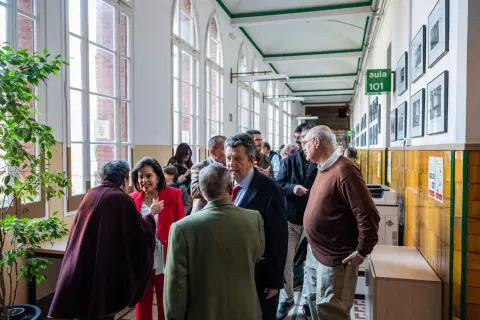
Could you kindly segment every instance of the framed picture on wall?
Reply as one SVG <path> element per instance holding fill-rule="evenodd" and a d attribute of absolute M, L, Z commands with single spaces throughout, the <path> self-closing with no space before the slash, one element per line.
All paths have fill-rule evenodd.
<path fill-rule="evenodd" d="M 427 125 L 427 133 L 429 135 L 448 131 L 448 71 L 445 71 L 427 85 L 427 111 L 426 115 Z"/>
<path fill-rule="evenodd" d="M 411 113 L 410 111 L 411 125 L 410 135 L 413 139 L 413 137 L 420 137 L 424 136 L 424 125 L 425 121 L 424 117 L 425 95 L 425 89 L 421 89 L 421 90 L 414 94 L 411 98 Z"/>
<path fill-rule="evenodd" d="M 408 56 L 407 52 L 405 52 L 400 59 L 397 64 L 396 77 L 397 80 L 398 96 L 401 96 L 406 90 L 407 92 L 408 82 Z"/>
<path fill-rule="evenodd" d="M 426 27 L 422 26 L 413 40 L 411 46 L 411 65 L 412 79 L 412 83 L 415 83 L 419 78 L 425 74 L 426 70 L 426 50 L 425 46 L 426 36 Z"/>
<path fill-rule="evenodd" d="M 407 102 L 403 102 L 402 104 L 397 107 L 397 116 L 396 114 L 397 120 L 397 140 L 402 140 L 406 138 L 407 114 Z"/>
<path fill-rule="evenodd" d="M 396 141 L 397 139 L 397 109 L 395 109 L 391 111 L 390 116 L 390 141 Z"/>
<path fill-rule="evenodd" d="M 433 67 L 449 50 L 449 0 L 439 0 L 430 14 L 428 18 L 428 38 L 427 47 L 429 68 Z"/>

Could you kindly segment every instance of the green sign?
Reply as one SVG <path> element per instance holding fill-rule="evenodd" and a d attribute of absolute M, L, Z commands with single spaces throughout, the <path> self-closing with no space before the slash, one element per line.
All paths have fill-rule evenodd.
<path fill-rule="evenodd" d="M 346 136 L 352 136 L 354 132 L 350 130 L 347 130 L 346 132 Z"/>
<path fill-rule="evenodd" d="M 391 92 L 392 86 L 391 69 L 370 69 L 372 70 L 367 70 L 366 75 L 366 95 L 373 94 L 386 93 Z"/>

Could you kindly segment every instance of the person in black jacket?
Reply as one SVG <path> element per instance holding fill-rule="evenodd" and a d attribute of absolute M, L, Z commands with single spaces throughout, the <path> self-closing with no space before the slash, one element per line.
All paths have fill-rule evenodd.
<path fill-rule="evenodd" d="M 309 191 L 315 180 L 317 172 L 317 165 L 313 163 L 309 163 L 305 158 L 303 150 L 301 150 L 301 138 L 312 126 L 304 122 L 295 129 L 295 134 L 300 151 L 286 158 L 282 159 L 279 173 L 277 177 L 277 181 L 283 189 L 285 196 L 285 203 L 287 212 L 288 224 L 288 249 L 287 260 L 284 272 L 285 282 L 284 290 L 281 293 L 281 301 L 277 313 L 277 319 L 284 319 L 295 304 L 294 302 L 293 281 L 293 260 L 297 243 L 303 224 L 303 219 L 304 213 L 309 197 Z M 308 305 L 304 305 L 304 311 L 308 317 L 309 311 Z M 303 296 L 307 295 L 306 289 Z"/>
<path fill-rule="evenodd" d="M 257 210 L 264 220 L 265 240 L 265 250 L 263 259 L 258 262 L 255 268 L 255 279 L 263 320 L 275 320 L 279 298 L 278 291 L 284 287 L 284 271 L 287 254 L 288 232 L 284 201 L 284 195 L 280 186 L 273 180 L 254 167 L 256 149 L 254 139 L 249 134 L 236 134 L 225 141 L 226 165 L 231 173 L 234 183 L 232 195 L 232 201 L 236 206 L 252 210 Z"/>

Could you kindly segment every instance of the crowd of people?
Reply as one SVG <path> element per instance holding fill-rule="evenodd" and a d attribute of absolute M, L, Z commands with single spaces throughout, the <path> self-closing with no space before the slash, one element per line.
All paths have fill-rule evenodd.
<path fill-rule="evenodd" d="M 305 122 L 295 129 L 296 145 L 288 145 L 275 152 L 262 138 L 261 131 L 251 130 L 228 137 L 214 136 L 208 142 L 208 159 L 193 165 L 192 151 L 188 144 L 183 143 L 178 146 L 174 155 L 163 168 L 155 158 L 147 157 L 139 161 L 131 171 L 128 162 L 121 160 L 105 163 L 100 173 L 101 183 L 87 192 L 77 212 L 70 234 L 49 316 L 54 319 L 87 319 L 92 320 L 115 319 L 115 314 L 128 307 L 136 307 L 136 320 L 153 320 L 154 295 L 158 319 L 177 320 L 191 319 L 206 320 L 269 320 L 284 319 L 294 305 L 294 289 L 302 283 L 303 311 L 307 318 L 327 320 L 350 319 L 359 266 L 377 243 L 379 215 L 356 162 L 356 151 L 348 147 L 344 154 L 331 130 L 325 126 L 313 127 Z M 130 180 L 136 189 L 128 195 Z"/>

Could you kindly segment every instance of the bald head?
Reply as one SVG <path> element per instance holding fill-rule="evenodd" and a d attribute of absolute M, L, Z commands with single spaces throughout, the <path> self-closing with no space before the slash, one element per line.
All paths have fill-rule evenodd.
<path fill-rule="evenodd" d="M 318 137 L 324 146 L 328 147 L 332 146 L 331 147 L 335 148 L 337 143 L 335 134 L 334 134 L 328 126 L 321 125 L 319 126 L 314 127 L 307 132 L 305 136 L 305 140 L 312 139 Z"/>
<path fill-rule="evenodd" d="M 228 198 L 231 193 L 232 187 L 232 180 L 230 172 L 227 168 L 220 164 L 216 163 L 212 163 L 206 167 L 201 170 L 199 174 L 199 184 L 201 192 L 205 199 L 209 201 L 221 198 Z"/>

